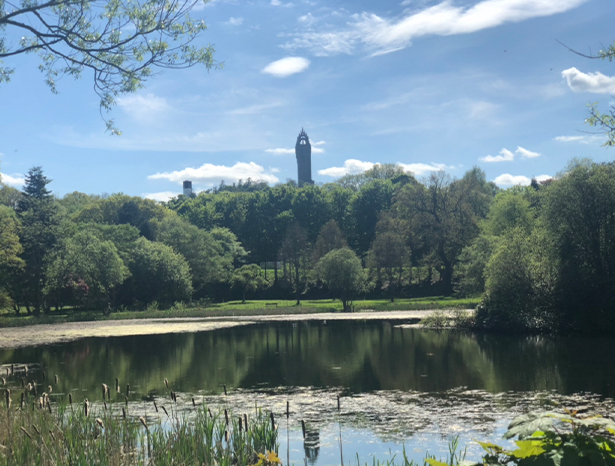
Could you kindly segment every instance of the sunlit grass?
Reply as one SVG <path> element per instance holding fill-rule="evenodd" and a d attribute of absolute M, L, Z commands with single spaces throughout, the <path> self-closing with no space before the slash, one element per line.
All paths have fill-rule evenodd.
<path fill-rule="evenodd" d="M 231 301 L 223 303 L 209 305 L 205 307 L 187 304 L 182 306 L 176 306 L 168 310 L 152 309 L 141 311 L 117 311 L 106 317 L 101 311 L 75 311 L 71 310 L 55 311 L 38 317 L 28 316 L 23 312 L 19 317 L 12 313 L 5 313 L 0 316 L 0 327 L 6 327 L 53 323 L 154 318 L 175 318 L 182 317 L 186 318 L 242 316 L 261 315 L 302 314 L 325 312 L 342 312 L 342 303 L 336 300 L 326 299 L 324 300 L 303 300 L 298 307 L 295 300 L 249 300 L 245 304 L 240 301 Z M 435 310 L 452 309 L 473 309 L 480 302 L 480 298 L 460 298 L 436 296 L 406 299 L 397 299 L 393 302 L 387 299 L 369 300 L 356 300 L 353 304 L 355 311 Z"/>

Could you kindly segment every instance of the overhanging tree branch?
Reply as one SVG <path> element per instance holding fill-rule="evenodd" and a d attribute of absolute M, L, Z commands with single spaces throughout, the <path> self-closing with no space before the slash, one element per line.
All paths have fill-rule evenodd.
<path fill-rule="evenodd" d="M 111 134 L 120 134 L 112 120 L 105 120 L 104 114 L 113 108 L 117 96 L 139 90 L 154 73 L 154 68 L 171 69 L 182 69 L 201 64 L 209 70 L 222 65 L 213 58 L 214 48 L 210 46 L 200 47 L 191 44 L 207 29 L 204 22 L 191 20 L 189 13 L 199 0 L 93 0 L 53 0 L 38 4 L 35 0 L 26 0 L 19 6 L 0 0 L 0 82 L 9 81 L 13 69 L 2 66 L 2 60 L 21 54 L 37 52 L 42 61 L 39 67 L 52 91 L 57 92 L 56 81 L 67 74 L 77 79 L 85 68 L 92 70 L 94 92 L 100 97 L 100 110 Z M 5 31 L 25 33 L 17 45 L 8 46 L 3 35 Z"/>

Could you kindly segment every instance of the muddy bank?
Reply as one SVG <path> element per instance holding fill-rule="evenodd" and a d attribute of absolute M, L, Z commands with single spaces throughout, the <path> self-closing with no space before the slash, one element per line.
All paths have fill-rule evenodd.
<path fill-rule="evenodd" d="M 137 319 L 127 320 L 115 320 L 36 325 L 24 327 L 0 329 L 0 348 L 13 348 L 42 345 L 72 341 L 83 338 L 96 337 L 109 337 L 210 331 L 218 329 L 263 322 L 311 321 L 370 320 L 397 320 L 405 322 L 412 321 L 418 322 L 435 311 L 394 311 L 372 312 L 368 311 L 359 313 L 327 313 L 292 315 L 242 316 L 202 318 Z"/>

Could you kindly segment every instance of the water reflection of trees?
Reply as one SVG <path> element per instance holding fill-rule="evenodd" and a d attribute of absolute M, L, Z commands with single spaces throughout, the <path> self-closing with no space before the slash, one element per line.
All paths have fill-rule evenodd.
<path fill-rule="evenodd" d="M 97 398 L 102 381 L 112 386 L 117 376 L 123 388 L 128 382 L 137 397 L 166 392 L 163 381 L 165 377 L 172 381 L 174 391 L 187 392 L 203 390 L 207 393 L 221 393 L 222 386 L 247 388 L 267 386 L 339 387 L 354 393 L 382 390 L 437 392 L 462 386 L 495 392 L 555 389 L 565 394 L 585 390 L 613 397 L 615 388 L 615 362 L 603 356 L 610 354 L 615 340 L 609 338 L 510 336 L 398 328 L 385 323 L 338 322 L 304 323 L 292 324 L 258 325 L 198 333 L 90 339 L 60 345 L 0 351 L 0 363 L 39 362 L 49 375 L 58 374 L 61 382 L 54 392 L 81 389 L 84 397 Z"/>

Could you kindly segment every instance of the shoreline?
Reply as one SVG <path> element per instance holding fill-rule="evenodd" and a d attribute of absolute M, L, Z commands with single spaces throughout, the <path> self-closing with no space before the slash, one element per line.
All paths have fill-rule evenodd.
<path fill-rule="evenodd" d="M 193 333 L 267 322 L 335 321 L 380 320 L 419 321 L 435 312 L 435 310 L 423 310 L 419 311 L 370 311 L 351 313 L 333 313 L 329 312 L 305 314 L 256 315 L 212 317 L 178 317 L 143 319 L 110 320 L 41 324 L 19 327 L 4 327 L 0 333 L 0 349 L 10 349 L 64 343 L 86 338 L 96 338 L 178 333 Z"/>

